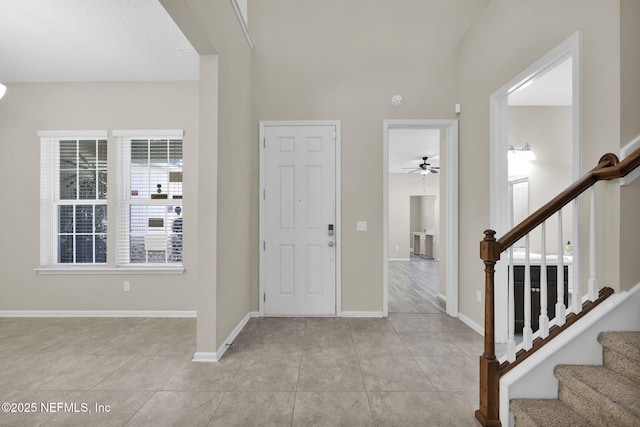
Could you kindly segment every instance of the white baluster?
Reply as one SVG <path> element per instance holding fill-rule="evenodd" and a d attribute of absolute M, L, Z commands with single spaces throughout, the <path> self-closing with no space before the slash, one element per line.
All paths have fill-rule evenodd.
<path fill-rule="evenodd" d="M 546 224 L 544 221 L 541 225 L 541 254 L 540 277 L 540 305 L 541 309 L 539 317 L 539 326 L 540 336 L 545 339 L 549 333 L 548 303 L 547 298 L 547 276 L 546 253 Z"/>
<path fill-rule="evenodd" d="M 515 349 L 516 345 L 515 338 L 515 307 L 514 284 L 514 277 L 513 248 L 512 246 L 509 250 L 509 267 L 508 290 L 508 330 L 507 353 L 507 358 L 510 363 L 516 360 L 516 353 Z"/>
<path fill-rule="evenodd" d="M 599 288 L 599 283 L 597 278 L 596 265 L 596 219 L 595 184 L 591 188 L 590 230 L 590 246 L 589 269 L 588 292 L 589 300 L 594 301 L 598 298 Z"/>
<path fill-rule="evenodd" d="M 556 324 L 559 326 L 564 325 L 566 321 L 566 308 L 564 302 L 564 271 L 563 254 L 564 248 L 563 241 L 562 210 L 558 210 L 558 228 L 557 265 L 557 300 L 555 314 Z"/>
<path fill-rule="evenodd" d="M 525 238 L 525 267 L 524 290 L 524 316 L 523 339 L 523 348 L 527 350 L 531 349 L 532 345 L 531 311 L 531 288 L 530 265 L 530 257 L 529 234 L 527 234 Z"/>
<path fill-rule="evenodd" d="M 572 273 L 568 275 L 569 285 L 571 289 L 571 293 L 570 304 L 572 308 L 573 313 L 577 314 L 582 311 L 582 297 L 581 293 L 580 284 L 577 278 L 581 276 L 574 270 L 575 263 L 572 262 L 571 266 L 569 268 Z M 573 240 L 575 245 L 574 245 L 572 253 L 572 260 L 578 259 L 579 248 L 577 244 L 578 240 L 576 235 Z M 574 204 L 573 209 L 577 211 L 580 198 L 576 198 L 573 203 Z"/>

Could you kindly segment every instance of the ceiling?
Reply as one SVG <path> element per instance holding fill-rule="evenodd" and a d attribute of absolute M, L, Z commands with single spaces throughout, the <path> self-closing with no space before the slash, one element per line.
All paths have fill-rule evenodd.
<path fill-rule="evenodd" d="M 569 58 L 540 77 L 533 80 L 531 84 L 526 85 L 508 96 L 508 104 L 514 106 L 565 106 L 572 105 L 572 59 Z"/>
<path fill-rule="evenodd" d="M 389 129 L 389 173 L 407 173 L 412 170 L 402 168 L 417 168 L 422 161 L 422 156 L 429 156 L 427 162 L 434 166 L 439 166 L 439 153 L 440 129 L 417 129 Z"/>
<path fill-rule="evenodd" d="M 0 0 L 0 82 L 121 81 L 174 81 L 198 79 L 198 55 L 158 0 Z"/>

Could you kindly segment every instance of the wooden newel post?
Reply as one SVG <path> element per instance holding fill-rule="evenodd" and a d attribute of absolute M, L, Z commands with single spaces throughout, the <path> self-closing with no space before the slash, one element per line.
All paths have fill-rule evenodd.
<path fill-rule="evenodd" d="M 494 295 L 494 284 L 495 264 L 500 258 L 499 244 L 495 238 L 495 231 L 486 229 L 484 240 L 480 242 L 480 258 L 485 262 L 485 290 L 484 351 L 480 359 L 480 408 L 475 412 L 475 416 L 483 426 L 501 426 L 499 415 L 499 363 L 495 355 Z"/>

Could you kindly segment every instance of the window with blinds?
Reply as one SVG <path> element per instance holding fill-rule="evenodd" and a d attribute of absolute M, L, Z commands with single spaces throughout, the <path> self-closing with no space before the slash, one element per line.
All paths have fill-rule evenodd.
<path fill-rule="evenodd" d="M 41 147 L 41 266 L 48 266 L 83 264 L 106 264 L 107 257 L 107 131 L 97 131 L 77 133 L 69 132 L 39 132 Z"/>
<path fill-rule="evenodd" d="M 145 132 L 141 131 L 113 131 L 118 141 L 119 194 L 118 209 L 118 222 L 117 255 L 116 263 L 120 266 L 138 266 L 163 264 L 181 265 L 183 260 L 182 206 L 183 186 L 183 164 L 182 131 Z"/>

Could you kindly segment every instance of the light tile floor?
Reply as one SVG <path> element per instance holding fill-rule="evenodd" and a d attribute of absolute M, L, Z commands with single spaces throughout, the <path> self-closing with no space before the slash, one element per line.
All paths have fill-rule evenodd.
<path fill-rule="evenodd" d="M 478 357 L 482 352 L 482 338 L 458 320 L 443 314 L 391 315 L 388 319 L 304 318 L 252 318 L 219 363 L 193 363 L 191 358 L 195 349 L 195 319 L 119 318 L 0 318 L 0 403 L 9 402 L 21 413 L 0 412 L 0 426 L 377 426 L 477 426 L 473 415 L 478 401 Z"/>

